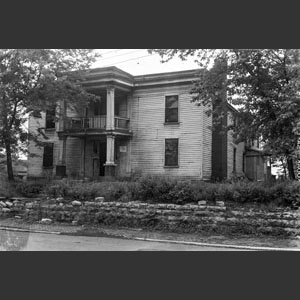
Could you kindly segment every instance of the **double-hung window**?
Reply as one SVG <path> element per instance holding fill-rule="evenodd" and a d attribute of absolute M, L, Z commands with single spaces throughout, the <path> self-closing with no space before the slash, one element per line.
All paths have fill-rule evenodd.
<path fill-rule="evenodd" d="M 178 139 L 166 139 L 165 142 L 165 167 L 178 167 Z"/>
<path fill-rule="evenodd" d="M 175 96 L 166 96 L 165 107 L 165 123 L 178 123 L 178 95 L 173 95 Z"/>

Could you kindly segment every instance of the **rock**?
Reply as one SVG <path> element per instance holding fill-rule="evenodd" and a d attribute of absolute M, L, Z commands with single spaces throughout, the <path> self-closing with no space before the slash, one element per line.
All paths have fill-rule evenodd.
<path fill-rule="evenodd" d="M 52 223 L 52 219 L 47 218 L 43 218 L 40 222 L 43 224 L 51 224 Z"/>
<path fill-rule="evenodd" d="M 65 199 L 63 197 L 59 197 L 57 198 L 56 199 L 57 202 L 61 202 Z"/>
<path fill-rule="evenodd" d="M 17 215 L 16 214 L 15 219 L 22 219 L 22 217 Z"/>
<path fill-rule="evenodd" d="M 104 202 L 105 198 L 104 200 L 104 197 L 96 197 L 95 200 L 97 202 Z"/>
<path fill-rule="evenodd" d="M 73 202 L 72 200 L 72 205 L 75 206 L 80 206 L 83 204 L 79 201 L 75 200 Z"/>
<path fill-rule="evenodd" d="M 13 197 L 9 199 L 12 201 L 24 201 L 28 200 L 28 198 L 20 197 Z"/>
<path fill-rule="evenodd" d="M 2 212 L 9 212 L 12 211 L 8 208 L 2 208 Z"/>
<path fill-rule="evenodd" d="M 28 208 L 33 208 L 33 203 L 31 202 L 29 202 L 25 204 L 25 207 Z"/>
<path fill-rule="evenodd" d="M 221 207 L 225 206 L 225 205 L 224 201 L 216 201 L 216 205 L 218 206 L 222 206 Z"/>
<path fill-rule="evenodd" d="M 206 201 L 202 200 L 203 201 L 198 201 L 198 205 L 206 205 L 208 203 Z"/>
<path fill-rule="evenodd" d="M 6 204 L 2 201 L 0 201 L 0 206 L 5 207 L 6 207 Z"/>
<path fill-rule="evenodd" d="M 64 204 L 63 203 L 59 203 L 59 206 L 63 206 Z"/>
<path fill-rule="evenodd" d="M 6 206 L 11 207 L 13 206 L 13 203 L 9 201 L 7 201 L 5 202 Z"/>

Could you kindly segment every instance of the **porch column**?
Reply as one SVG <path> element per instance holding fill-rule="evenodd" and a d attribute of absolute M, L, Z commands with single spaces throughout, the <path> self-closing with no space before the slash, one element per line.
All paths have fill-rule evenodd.
<path fill-rule="evenodd" d="M 114 130 L 115 128 L 115 119 L 114 121 L 115 113 L 115 109 L 114 111 L 115 105 L 115 88 L 112 86 L 108 86 L 107 89 L 107 110 L 106 125 L 106 129 L 109 130 Z"/>
<path fill-rule="evenodd" d="M 64 136 L 60 138 L 59 139 L 59 158 L 58 163 L 56 166 L 56 176 L 61 177 L 65 177 L 66 175 L 66 146 L 67 138 L 68 137 Z"/>
<path fill-rule="evenodd" d="M 115 136 L 111 134 L 107 135 L 107 151 L 106 156 L 105 171 L 105 176 L 115 176 L 115 170 L 116 166 L 115 161 Z"/>

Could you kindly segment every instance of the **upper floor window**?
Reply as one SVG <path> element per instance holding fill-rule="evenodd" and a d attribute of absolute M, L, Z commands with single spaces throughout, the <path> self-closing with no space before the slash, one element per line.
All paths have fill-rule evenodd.
<path fill-rule="evenodd" d="M 166 100 L 165 115 L 165 123 L 177 123 L 178 121 L 178 95 L 173 95 L 175 96 L 166 96 Z"/>
<path fill-rule="evenodd" d="M 178 139 L 166 139 L 165 142 L 165 166 L 168 167 L 177 167 L 178 165 Z"/>
<path fill-rule="evenodd" d="M 51 129 L 55 128 L 55 120 L 56 112 L 56 108 L 55 106 L 53 107 L 52 108 L 47 110 L 46 113 L 46 129 Z"/>
<path fill-rule="evenodd" d="M 49 143 L 44 146 L 43 161 L 43 167 L 48 168 L 53 167 L 53 143 Z"/>

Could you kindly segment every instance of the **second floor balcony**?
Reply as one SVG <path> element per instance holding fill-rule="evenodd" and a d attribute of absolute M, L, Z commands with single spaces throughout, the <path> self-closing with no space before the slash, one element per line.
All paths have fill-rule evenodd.
<path fill-rule="evenodd" d="M 66 117 L 64 121 L 64 130 L 67 131 L 71 132 L 75 132 L 98 131 L 104 131 L 108 130 L 107 125 L 107 118 L 104 114 L 99 116 L 82 118 L 78 117 Z M 130 119 L 128 118 L 116 116 L 114 118 L 114 130 L 119 131 L 125 132 L 129 132 L 130 130 Z"/>

